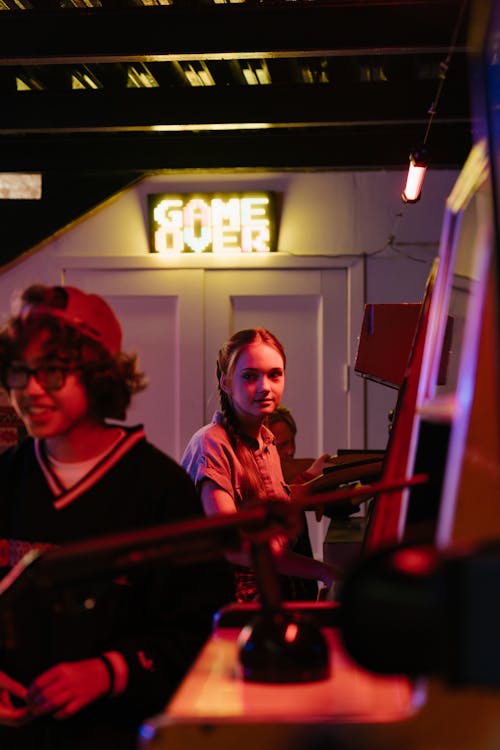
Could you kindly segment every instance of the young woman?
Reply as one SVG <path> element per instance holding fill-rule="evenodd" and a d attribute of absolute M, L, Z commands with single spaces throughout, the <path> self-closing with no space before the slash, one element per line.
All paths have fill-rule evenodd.
<path fill-rule="evenodd" d="M 0 376 L 15 409 L 26 426 L 29 437 L 0 455 L 0 573 L 5 576 L 26 552 L 103 535 L 205 516 L 193 483 L 181 467 L 147 440 L 142 426 L 124 427 L 114 420 L 124 420 L 132 396 L 146 386 L 134 356 L 121 352 L 121 327 L 113 311 L 102 298 L 71 287 L 32 286 L 23 293 L 19 312 L 0 330 Z M 17 643 L 9 648 L 3 633 L 0 639 L 0 745 L 2 749 L 54 748 L 131 750 L 136 747 L 141 720 L 162 710 L 210 633 L 214 611 L 231 599 L 232 589 L 215 590 L 214 577 L 222 584 L 221 565 L 208 563 L 170 568 L 166 565 L 124 575 L 102 574 L 95 580 L 79 582 L 70 597 L 52 600 L 49 594 L 19 601 L 14 610 Z"/>
<path fill-rule="evenodd" d="M 220 400 L 220 411 L 216 412 L 212 423 L 204 426 L 193 435 L 186 448 L 181 463 L 190 475 L 199 491 L 205 512 L 209 515 L 216 513 L 235 513 L 247 503 L 272 499 L 290 501 L 293 490 L 284 482 L 279 456 L 272 433 L 264 424 L 265 418 L 278 407 L 284 390 L 286 358 L 282 345 L 271 332 L 262 328 L 240 330 L 234 334 L 219 351 L 216 370 Z M 290 543 L 277 538 L 273 543 L 277 569 L 283 577 L 283 594 L 285 599 L 305 598 L 300 583 L 305 579 L 320 581 L 329 588 L 333 582 L 335 573 L 331 566 L 323 562 L 294 552 Z M 242 550 L 227 557 L 235 567 L 236 600 L 242 602 L 253 600 L 258 593 L 248 551 Z"/>

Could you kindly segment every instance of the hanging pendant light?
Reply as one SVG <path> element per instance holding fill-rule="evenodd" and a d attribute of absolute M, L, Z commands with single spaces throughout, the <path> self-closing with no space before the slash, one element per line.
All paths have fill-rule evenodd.
<path fill-rule="evenodd" d="M 411 152 L 410 157 L 410 163 L 407 178 L 406 185 L 402 194 L 402 200 L 406 203 L 415 203 L 420 199 L 421 195 L 422 186 L 425 174 L 427 170 L 429 161 L 427 151 L 424 146 L 419 149 Z"/>

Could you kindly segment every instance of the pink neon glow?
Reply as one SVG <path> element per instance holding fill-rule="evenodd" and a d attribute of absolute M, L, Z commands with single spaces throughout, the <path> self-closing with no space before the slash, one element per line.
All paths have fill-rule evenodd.
<path fill-rule="evenodd" d="M 410 163 L 406 185 L 402 195 L 403 201 L 408 202 L 416 202 L 420 197 L 422 185 L 427 168 L 426 166 L 418 166 L 411 162 Z"/>

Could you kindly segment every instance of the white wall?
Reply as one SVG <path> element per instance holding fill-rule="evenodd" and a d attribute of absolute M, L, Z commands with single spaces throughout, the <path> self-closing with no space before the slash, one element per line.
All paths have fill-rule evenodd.
<path fill-rule="evenodd" d="M 458 174 L 452 169 L 427 173 L 422 199 L 416 205 L 402 204 L 401 197 L 406 173 L 395 171 L 339 172 L 314 173 L 310 172 L 212 173 L 189 174 L 181 173 L 150 177 L 117 195 L 50 242 L 49 247 L 57 253 L 77 255 L 134 255 L 148 253 L 147 194 L 165 192 L 272 190 L 280 194 L 281 205 L 277 251 L 303 255 L 330 255 L 370 254 L 383 248 L 390 234 L 396 233 L 396 242 L 408 243 L 406 250 L 415 249 L 415 245 L 432 253 L 438 240 L 445 199 Z"/>
<path fill-rule="evenodd" d="M 106 256 L 121 257 L 124 261 L 142 258 L 154 265 L 155 256 L 149 254 L 147 203 L 147 193 L 167 192 L 270 190 L 279 193 L 278 253 L 319 258 L 345 257 L 346 265 L 366 255 L 365 280 L 354 303 L 359 315 L 350 321 L 355 339 L 364 302 L 418 301 L 422 298 L 426 277 L 432 260 L 437 253 L 445 200 L 457 176 L 457 171 L 429 171 L 426 177 L 422 199 L 415 205 L 404 205 L 400 198 L 406 173 L 389 171 L 345 172 L 174 173 L 147 178 L 124 191 L 0 271 L 0 320 L 7 314 L 12 293 L 34 282 L 60 283 L 64 259 L 73 256 L 95 257 L 100 264 Z M 368 382 L 365 432 L 367 448 L 385 445 L 388 411 L 395 403 L 396 391 Z M 300 447 L 308 454 L 306 445 Z"/>

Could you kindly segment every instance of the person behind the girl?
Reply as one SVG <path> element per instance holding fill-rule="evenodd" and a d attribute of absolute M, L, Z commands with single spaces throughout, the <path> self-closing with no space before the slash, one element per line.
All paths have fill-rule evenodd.
<path fill-rule="evenodd" d="M 295 458 L 297 426 L 291 411 L 286 407 L 281 405 L 266 418 L 265 423 L 273 433 L 284 472 L 289 462 Z M 329 517 L 334 522 L 343 521 L 353 514 L 359 512 L 360 506 L 349 500 L 341 502 L 336 502 L 330 506 L 328 504 L 317 506 L 315 510 L 317 522 L 324 516 Z M 332 464 L 332 457 L 327 453 L 323 453 L 304 470 L 288 479 L 290 485 L 307 483 L 322 475 Z M 304 530 L 298 537 L 294 547 L 295 551 L 313 557 L 312 547 L 308 531 L 307 521 L 304 514 Z M 339 578 L 346 574 L 341 567 L 337 571 Z M 328 594 L 333 596 L 335 592 L 333 591 Z M 338 551 L 343 549 L 339 546 Z"/>
<path fill-rule="evenodd" d="M 207 515 L 238 512 L 246 503 L 273 499 L 289 501 L 293 490 L 284 481 L 279 456 L 272 433 L 264 424 L 266 417 L 278 407 L 284 390 L 286 358 L 282 345 L 272 333 L 262 327 L 237 331 L 218 352 L 216 371 L 221 409 L 215 413 L 212 423 L 202 427 L 191 438 L 180 461 L 196 484 Z M 292 543 L 277 539 L 273 543 L 277 569 L 282 577 L 284 599 L 301 599 L 303 579 L 317 580 L 330 588 L 335 578 L 335 568 L 323 562 L 294 552 Z M 259 596 L 248 550 L 243 548 L 227 557 L 235 567 L 236 600 L 241 602 L 249 601 Z"/>
<path fill-rule="evenodd" d="M 266 416 L 264 423 L 273 434 L 284 475 L 286 466 L 295 458 L 296 446 L 297 425 L 291 410 L 280 403 L 273 412 Z M 288 484 L 300 484 L 308 482 L 321 475 L 330 458 L 329 453 L 324 453 L 316 459 L 303 471 L 294 474 L 292 478 L 288 478 Z M 306 516 L 304 512 L 302 520 L 303 530 L 296 539 L 293 548 L 297 552 L 310 557 L 314 557 Z M 305 590 L 305 598 L 309 599 L 317 597 L 318 589 L 314 582 L 304 582 Z"/>
<path fill-rule="evenodd" d="M 27 551 L 122 532 L 188 519 L 204 518 L 203 508 L 190 477 L 176 462 L 147 441 L 143 426 L 121 426 L 132 397 L 147 385 L 134 355 L 123 353 L 120 322 L 104 299 L 76 288 L 32 285 L 21 296 L 20 307 L 0 331 L 0 379 L 29 434 L 20 444 L 0 454 L 0 574 L 5 575 Z M 0 642 L 0 746 L 2 750 L 67 749 L 135 750 L 141 720 L 162 710 L 209 636 L 215 611 L 229 600 L 233 589 L 216 589 L 215 576 L 223 587 L 222 561 L 175 567 L 165 565 L 107 577 L 104 570 L 98 581 L 80 582 L 66 606 L 37 597 L 19 601 L 14 616 L 25 639 L 10 649 L 3 638 Z"/>

